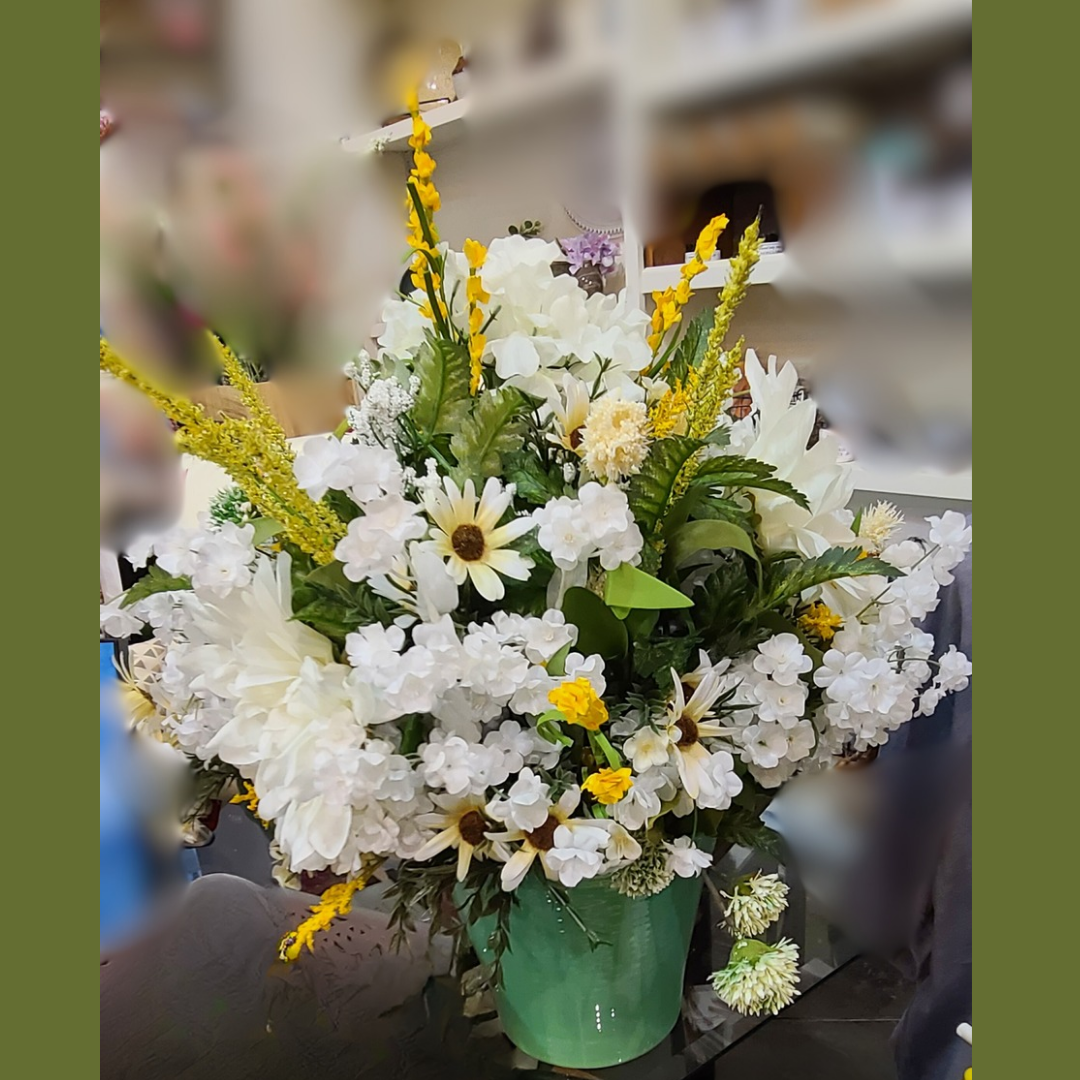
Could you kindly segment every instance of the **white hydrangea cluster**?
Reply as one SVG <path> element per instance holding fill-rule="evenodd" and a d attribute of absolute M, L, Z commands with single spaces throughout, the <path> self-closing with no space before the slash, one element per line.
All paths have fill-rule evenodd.
<path fill-rule="evenodd" d="M 588 297 L 572 276 L 555 276 L 550 266 L 564 257 L 557 245 L 540 239 L 511 236 L 492 240 L 481 273 L 483 286 L 492 296 L 488 309 L 495 314 L 485 332 L 487 345 L 482 362 L 492 366 L 501 380 L 545 401 L 553 397 L 565 372 L 592 383 L 599 377 L 605 389 L 620 388 L 628 399 L 641 401 L 644 394 L 635 376 L 652 361 L 643 329 L 650 319 L 621 292 L 618 296 L 598 294 Z M 382 313 L 385 329 L 379 340 L 381 362 L 403 361 L 414 358 L 423 345 L 426 323 L 414 298 L 387 301 Z M 459 326 L 467 324 L 466 297 L 467 261 L 463 255 L 439 245 L 445 257 L 445 295 L 453 298 L 452 315 Z"/>
<path fill-rule="evenodd" d="M 538 527 L 536 537 L 540 546 L 551 555 L 556 567 L 563 572 L 563 586 L 582 585 L 587 579 L 587 563 L 597 557 L 604 570 L 612 570 L 625 562 L 635 566 L 639 561 L 644 540 L 633 518 L 626 495 L 617 487 L 590 482 L 581 487 L 577 498 L 558 497 L 533 512 L 533 520 Z"/>

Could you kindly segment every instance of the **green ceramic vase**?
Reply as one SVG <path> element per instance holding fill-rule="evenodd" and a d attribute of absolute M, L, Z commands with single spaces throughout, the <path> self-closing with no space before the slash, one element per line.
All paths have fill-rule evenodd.
<path fill-rule="evenodd" d="M 614 891 L 605 879 L 586 880 L 567 892 L 574 909 L 586 926 L 607 942 L 592 949 L 580 927 L 552 899 L 542 880 L 533 871 L 518 888 L 519 903 L 510 916 L 510 949 L 502 957 L 503 985 L 494 993 L 504 1032 L 523 1052 L 548 1064 L 570 1068 L 601 1068 L 638 1058 L 660 1043 L 674 1027 L 680 1012 L 685 966 L 702 883 L 700 878 L 676 879 L 659 895 L 631 900 Z M 487 943 L 494 927 L 494 917 L 477 921 L 469 929 L 471 942 L 484 963 L 492 959 Z"/>

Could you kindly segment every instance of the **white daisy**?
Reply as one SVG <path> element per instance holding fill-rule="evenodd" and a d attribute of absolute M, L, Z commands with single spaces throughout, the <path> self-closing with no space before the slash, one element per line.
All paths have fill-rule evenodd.
<path fill-rule="evenodd" d="M 436 490 L 424 495 L 425 509 L 437 527 L 432 530 L 431 548 L 444 558 L 453 580 L 460 586 L 468 577 L 482 597 L 491 601 L 501 600 L 506 590 L 499 575 L 523 581 L 528 579 L 532 561 L 505 546 L 532 528 L 534 523 L 531 517 L 518 517 L 500 527 L 498 523 L 511 505 L 513 491 L 504 489 L 496 477 L 487 480 L 478 504 L 473 482 L 467 479 L 462 490 L 449 478 L 444 479 L 445 493 Z"/>
<path fill-rule="evenodd" d="M 485 801 L 482 797 L 469 795 L 463 798 L 434 794 L 433 801 L 441 808 L 441 812 L 421 815 L 417 821 L 421 826 L 439 828 L 439 832 L 425 843 L 412 857 L 418 861 L 424 861 L 449 848 L 455 848 L 458 853 L 456 877 L 458 881 L 464 881 L 473 857 L 483 858 L 490 853 L 491 843 L 485 835 L 491 824 L 484 812 Z"/>
<path fill-rule="evenodd" d="M 724 682 L 714 671 L 706 672 L 687 701 L 682 681 L 673 668 L 674 696 L 663 722 L 663 730 L 667 737 L 683 786 L 690 797 L 696 801 L 704 788 L 710 790 L 714 786 L 711 771 L 711 754 L 701 742 L 703 738 L 723 737 L 733 734 L 736 729 L 723 726 L 711 719 L 713 706 L 724 689 Z"/>

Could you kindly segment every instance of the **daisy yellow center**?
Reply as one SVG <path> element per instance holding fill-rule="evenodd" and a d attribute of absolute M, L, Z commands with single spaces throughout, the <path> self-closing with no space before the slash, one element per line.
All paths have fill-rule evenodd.
<path fill-rule="evenodd" d="M 457 526 L 451 537 L 451 545 L 454 551 L 462 560 L 467 562 L 480 560 L 484 555 L 486 547 L 484 533 L 477 525 L 469 523 Z"/>
<path fill-rule="evenodd" d="M 488 827 L 488 823 L 482 814 L 476 810 L 470 810 L 462 816 L 458 824 L 458 830 L 463 840 L 475 848 L 485 841 L 485 833 Z"/>
<path fill-rule="evenodd" d="M 551 850 L 554 846 L 554 833 L 561 823 L 554 815 L 549 815 L 547 819 L 537 828 L 525 834 L 528 841 L 536 850 L 543 852 Z"/>
<path fill-rule="evenodd" d="M 698 727 L 695 721 L 685 715 L 680 717 L 676 720 L 675 725 L 680 734 L 676 744 L 680 746 L 688 746 L 699 742 L 699 736 Z"/>

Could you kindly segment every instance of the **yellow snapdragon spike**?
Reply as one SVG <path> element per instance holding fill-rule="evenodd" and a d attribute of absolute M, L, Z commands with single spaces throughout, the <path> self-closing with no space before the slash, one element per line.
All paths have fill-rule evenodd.
<path fill-rule="evenodd" d="M 375 856 L 363 856 L 361 870 L 357 877 L 349 881 L 329 887 L 321 896 L 318 902 L 310 908 L 312 915 L 293 931 L 285 935 L 279 944 L 278 953 L 280 961 L 291 962 L 298 959 L 304 947 L 313 952 L 316 935 L 330 926 L 335 918 L 341 917 L 349 913 L 354 895 L 365 887 L 383 859 Z"/>
<path fill-rule="evenodd" d="M 485 322 L 484 313 L 479 305 L 490 300 L 490 294 L 483 288 L 480 272 L 487 254 L 487 248 L 479 242 L 471 239 L 466 239 L 464 245 L 464 253 L 469 264 L 469 274 L 466 285 L 466 295 L 468 310 L 469 347 L 470 363 L 470 391 L 472 395 L 478 394 L 482 383 L 482 359 L 486 344 L 486 337 L 481 332 Z"/>
<path fill-rule="evenodd" d="M 692 294 L 691 280 L 706 270 L 708 262 L 715 252 L 719 237 L 728 224 L 727 215 L 717 215 L 701 231 L 695 245 L 695 254 L 680 268 L 680 285 L 674 289 L 670 287 L 661 292 L 654 292 L 652 296 L 655 306 L 650 335 L 647 339 L 654 356 L 658 353 L 668 331 L 680 322 L 682 309 L 689 301 Z"/>
<path fill-rule="evenodd" d="M 244 791 L 233 796 L 230 800 L 230 804 L 244 805 L 253 817 L 257 819 L 264 829 L 269 829 L 272 823 L 260 817 L 258 812 L 259 798 L 251 782 L 245 781 L 244 786 Z"/>
<path fill-rule="evenodd" d="M 466 239 L 464 243 L 463 250 L 469 265 L 470 269 L 479 271 L 483 265 L 487 254 L 487 248 L 479 242 L 471 239 Z"/>

